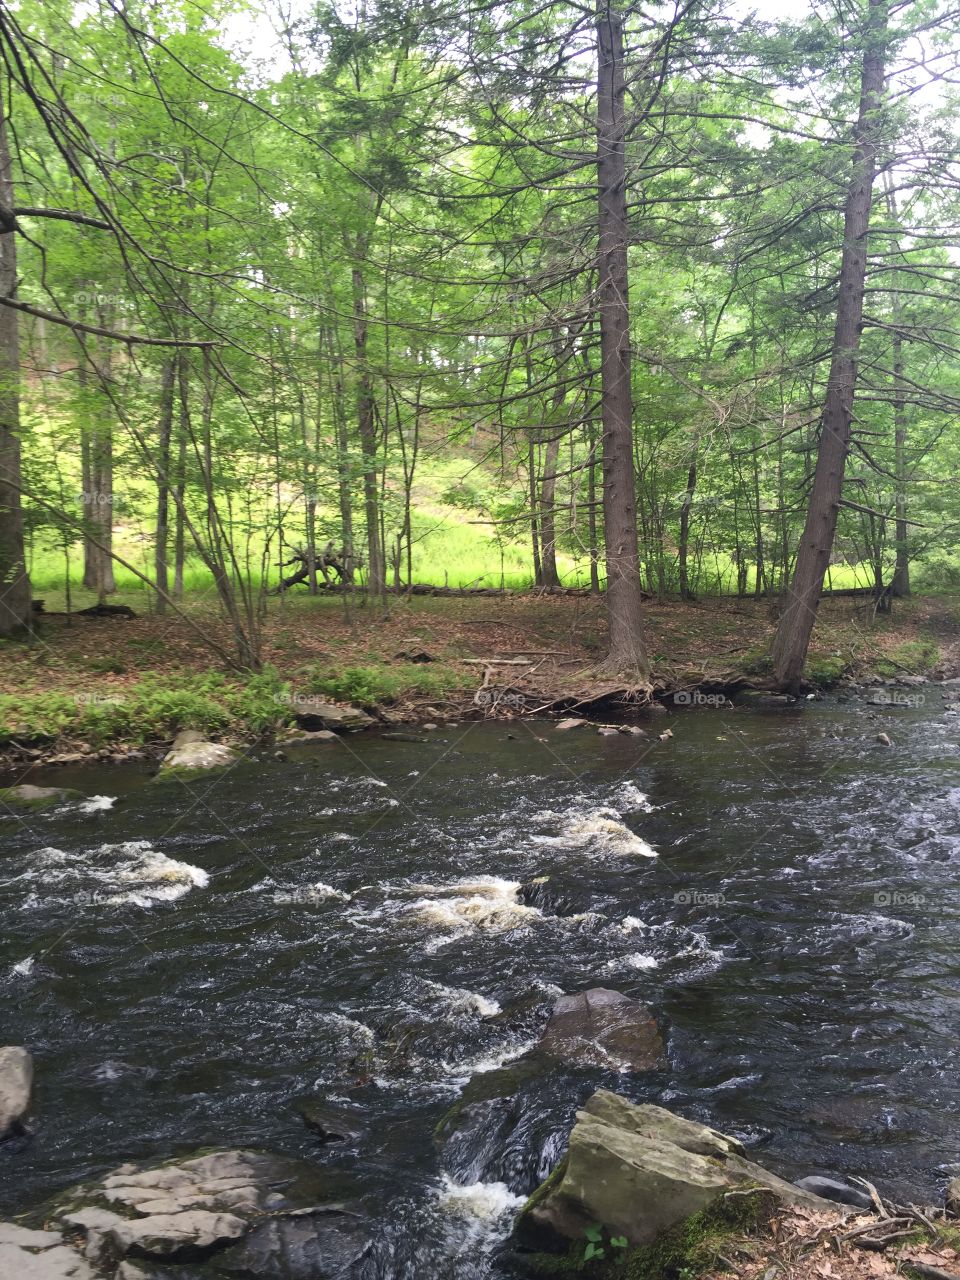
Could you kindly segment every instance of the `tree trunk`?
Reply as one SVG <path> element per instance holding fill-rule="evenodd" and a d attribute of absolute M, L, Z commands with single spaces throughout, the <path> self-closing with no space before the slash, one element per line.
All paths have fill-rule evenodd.
<path fill-rule="evenodd" d="M 12 307 L 0 307 L 0 636 L 12 634 L 29 628 L 31 621 L 31 589 L 26 567 L 21 490 L 19 391 L 20 370 L 18 313 Z M 14 206 L 12 165 L 3 110 L 6 103 L 6 83 L 0 79 L 0 203 L 8 209 Z M 16 293 L 17 275 L 15 232 L 10 231 L 0 236 L 0 293 L 11 298 Z"/>
<path fill-rule="evenodd" d="M 902 309 L 896 273 L 894 274 L 891 301 L 893 328 L 892 350 L 893 358 L 894 408 L 895 537 L 896 561 L 890 591 L 892 596 L 899 598 L 910 596 L 910 584 L 905 484 L 907 479 L 906 457 L 907 420 L 906 403 L 905 368 L 902 331 Z M 888 172 L 887 206 L 890 217 L 896 225 L 898 214 L 896 198 Z M 900 246 L 897 240 L 895 245 L 899 253 Z"/>
<path fill-rule="evenodd" d="M 176 358 L 172 356 L 163 366 L 162 376 L 158 441 L 158 482 L 155 551 L 155 580 L 158 590 L 155 605 L 156 613 L 163 614 L 166 610 L 166 597 L 168 590 L 169 511 L 171 445 L 174 401 Z"/>
<path fill-rule="evenodd" d="M 775 681 L 781 689 L 792 690 L 799 686 L 834 540 L 846 461 L 849 452 L 866 277 L 868 233 L 880 127 L 887 31 L 886 0 L 870 0 L 865 24 L 860 101 L 852 176 L 846 199 L 838 304 L 830 371 L 822 419 L 816 468 L 794 574 L 773 647 Z"/>
<path fill-rule="evenodd" d="M 556 477 L 559 455 L 560 439 L 558 433 L 547 440 L 544 452 L 543 472 L 540 489 L 541 582 L 546 588 L 559 587 L 560 583 L 556 559 L 556 526 L 555 511 Z"/>
<path fill-rule="evenodd" d="M 679 528 L 678 555 L 679 587 L 681 599 L 691 601 L 696 599 L 689 586 L 688 567 L 690 512 L 692 507 L 697 481 L 697 460 L 696 445 L 688 470 L 686 486 L 681 506 Z"/>
<path fill-rule="evenodd" d="M 357 409 L 358 431 L 363 461 L 363 484 L 365 519 L 367 535 L 367 589 L 374 595 L 382 595 L 385 590 L 385 568 L 380 527 L 379 484 L 377 462 L 377 430 L 374 400 L 367 357 L 368 331 L 365 284 L 362 272 L 358 265 L 352 271 L 354 340 L 357 368 Z"/>
<path fill-rule="evenodd" d="M 621 16 L 607 6 L 598 13 L 598 106 L 597 111 L 598 255 L 600 323 L 603 502 L 609 647 L 605 668 L 649 689 L 650 669 L 642 632 L 642 594 L 639 570 L 634 462 L 633 456 L 627 250 L 628 238 L 624 128 L 624 74 L 623 25 Z"/>

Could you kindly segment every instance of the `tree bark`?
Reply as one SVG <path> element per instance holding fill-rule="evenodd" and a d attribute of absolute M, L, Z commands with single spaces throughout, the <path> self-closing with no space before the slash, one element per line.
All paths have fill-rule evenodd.
<path fill-rule="evenodd" d="M 866 276 L 868 235 L 880 131 L 887 32 L 887 0 L 869 0 L 864 28 L 859 111 L 856 128 L 852 175 L 846 198 L 838 303 L 830 369 L 814 477 L 794 574 L 773 646 L 773 661 L 776 684 L 784 690 L 795 690 L 800 683 L 834 541 L 846 462 L 850 447 Z"/>
<path fill-rule="evenodd" d="M 597 156 L 598 211 L 598 253 L 600 325 L 603 503 L 609 648 L 604 668 L 649 689 L 650 669 L 642 631 L 642 594 L 639 567 L 632 429 L 632 407 L 627 254 L 628 236 L 625 155 L 623 18 L 607 5 L 597 13 L 598 61 Z"/>
<path fill-rule="evenodd" d="M 26 568 L 21 491 L 22 482 L 20 446 L 19 383 L 20 376 L 18 315 L 12 307 L 1 307 L 0 312 L 0 636 L 12 634 L 29 628 L 31 621 L 31 588 Z M 3 108 L 6 102 L 6 84 L 0 79 L 0 201 L 6 209 L 14 206 L 12 163 Z M 0 236 L 0 293 L 11 298 L 17 291 L 16 232 L 9 231 Z"/>
<path fill-rule="evenodd" d="M 367 584 L 371 595 L 382 595 L 385 588 L 385 566 L 380 527 L 379 481 L 377 463 L 377 430 L 374 399 L 367 355 L 368 333 L 365 283 L 361 269 L 357 265 L 352 272 L 353 296 L 353 322 L 357 375 L 357 417 L 363 469 L 364 510 L 367 535 Z M 357 246 L 357 255 L 361 255 L 361 246 Z"/>
<path fill-rule="evenodd" d="M 682 600 L 693 601 L 695 597 L 689 586 L 688 563 L 690 515 L 697 483 L 697 445 L 696 443 L 688 471 L 686 485 L 681 505 L 679 527 L 678 554 L 679 589 Z"/>
<path fill-rule="evenodd" d="M 158 480 L 155 548 L 155 581 L 158 589 L 155 606 L 157 614 L 165 614 L 168 589 L 169 513 L 171 445 L 175 387 L 176 356 L 164 362 L 162 374 L 158 440 Z"/>

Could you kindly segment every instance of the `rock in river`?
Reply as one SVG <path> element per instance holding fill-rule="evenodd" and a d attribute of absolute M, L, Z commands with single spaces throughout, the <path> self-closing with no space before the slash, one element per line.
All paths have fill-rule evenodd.
<path fill-rule="evenodd" d="M 26 1049 L 16 1046 L 0 1047 L 0 1139 L 22 1132 L 22 1120 L 29 1108 L 33 1078 L 32 1057 Z"/>
<path fill-rule="evenodd" d="M 0 1222 L 0 1275 L 11 1280 L 98 1280 L 97 1275 L 87 1261 L 65 1242 L 58 1231 L 32 1230 L 11 1222 Z"/>
<path fill-rule="evenodd" d="M 603 988 L 594 988 L 584 992 L 561 997 L 556 1001 L 538 1050 L 546 1056 L 573 1066 L 596 1067 L 625 1071 L 653 1070 L 665 1065 L 664 1046 L 657 1023 L 648 1007 L 616 991 Z"/>
<path fill-rule="evenodd" d="M 84 799 L 83 793 L 69 788 L 36 786 L 31 784 L 21 784 L 16 786 L 0 788 L 0 805 L 13 810 L 40 810 Z"/>
<path fill-rule="evenodd" d="M 214 1151 L 147 1169 L 126 1164 L 98 1182 L 76 1188 L 39 1212 L 38 1220 L 61 1227 L 63 1238 L 52 1231 L 41 1232 L 51 1256 L 66 1258 L 76 1269 L 36 1271 L 36 1280 L 125 1280 L 142 1275 L 152 1280 L 167 1280 L 168 1274 L 186 1277 L 261 1277 L 265 1280 L 330 1280 L 345 1275 L 345 1260 L 357 1261 L 370 1246 L 370 1233 L 366 1214 L 356 1205 L 342 1203 L 341 1194 L 351 1190 L 338 1175 L 295 1160 L 248 1150 Z M 10 1276 L 32 1273 L 10 1269 Z M 63 1256 L 55 1254 L 56 1245 L 63 1245 Z M 0 1228 L 0 1250 L 5 1240 Z"/>
<path fill-rule="evenodd" d="M 577 1114 L 565 1159 L 522 1209 L 514 1232 L 522 1247 L 566 1251 L 572 1241 L 581 1241 L 587 1228 L 599 1223 L 613 1235 L 624 1236 L 633 1247 L 650 1243 L 668 1229 L 719 1202 L 728 1191 L 755 1188 L 774 1202 L 835 1211 L 835 1207 L 779 1178 L 744 1157 L 738 1141 L 653 1105 L 634 1105 L 618 1095 L 600 1089 Z"/>
<path fill-rule="evenodd" d="M 164 758 L 154 781 L 164 781 L 188 778 L 212 770 L 224 769 L 235 763 L 239 758 L 236 752 L 226 745 L 205 740 L 198 731 L 187 729 L 177 734 L 168 753 Z"/>

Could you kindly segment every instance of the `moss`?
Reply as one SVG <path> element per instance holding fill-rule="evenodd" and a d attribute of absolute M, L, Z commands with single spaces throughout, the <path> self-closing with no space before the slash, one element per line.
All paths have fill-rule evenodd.
<path fill-rule="evenodd" d="M 849 667 L 849 661 L 841 655 L 815 655 L 808 660 L 806 671 L 807 678 L 814 684 L 821 687 L 830 687 L 838 682 L 846 673 Z"/>
<path fill-rule="evenodd" d="M 739 665 L 745 675 L 766 675 L 771 673 L 773 668 L 772 659 L 769 649 L 765 646 L 760 646 L 749 649 L 745 652 Z"/>
<path fill-rule="evenodd" d="M 687 1280 L 708 1270 L 715 1265 L 718 1253 L 730 1238 L 752 1233 L 773 1214 L 777 1204 L 775 1195 L 759 1186 L 750 1194 L 728 1195 L 664 1233 L 654 1242 L 631 1251 L 622 1263 L 608 1269 L 608 1275 L 630 1280 Z"/>
<path fill-rule="evenodd" d="M 878 658 L 876 668 L 881 675 L 893 677 L 906 671 L 916 674 L 924 674 L 938 665 L 941 656 L 939 646 L 933 639 L 922 637 L 918 639 L 904 642 L 885 655 Z"/>
<path fill-rule="evenodd" d="M 0 806 L 15 811 L 41 811 L 58 805 L 81 800 L 85 798 L 82 792 L 66 788 L 58 788 L 14 786 L 0 789 Z"/>

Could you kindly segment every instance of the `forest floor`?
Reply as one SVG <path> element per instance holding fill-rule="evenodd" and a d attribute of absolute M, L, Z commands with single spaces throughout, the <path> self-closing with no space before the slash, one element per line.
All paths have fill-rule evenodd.
<path fill-rule="evenodd" d="M 562 696 L 571 704 L 597 691 L 591 668 L 603 654 L 605 627 L 602 597 L 519 593 L 506 595 L 391 598 L 387 607 L 347 605 L 342 598 L 295 596 L 272 600 L 264 626 L 263 658 L 269 675 L 252 679 L 232 673 L 182 617 L 139 612 L 144 596 L 113 597 L 138 611 L 133 618 L 42 615 L 32 641 L 0 643 L 0 740 L 31 740 L 49 751 L 78 743 L 103 751 L 115 744 L 168 740 L 180 723 L 192 719 L 223 737 L 247 737 L 284 721 L 283 688 L 377 710 L 389 719 L 418 721 L 474 715 L 530 713 Z M 954 675 L 960 670 L 960 597 L 936 596 L 896 601 L 892 615 L 872 616 L 872 603 L 849 596 L 823 600 L 807 670 L 812 683 L 826 687 L 842 678 Z M 714 597 L 697 602 L 648 602 L 645 629 L 658 690 L 720 689 L 742 674 L 762 684 L 776 619 L 773 601 Z M 184 613 L 229 650 L 229 633 L 214 605 L 202 597 L 185 602 Z"/>

